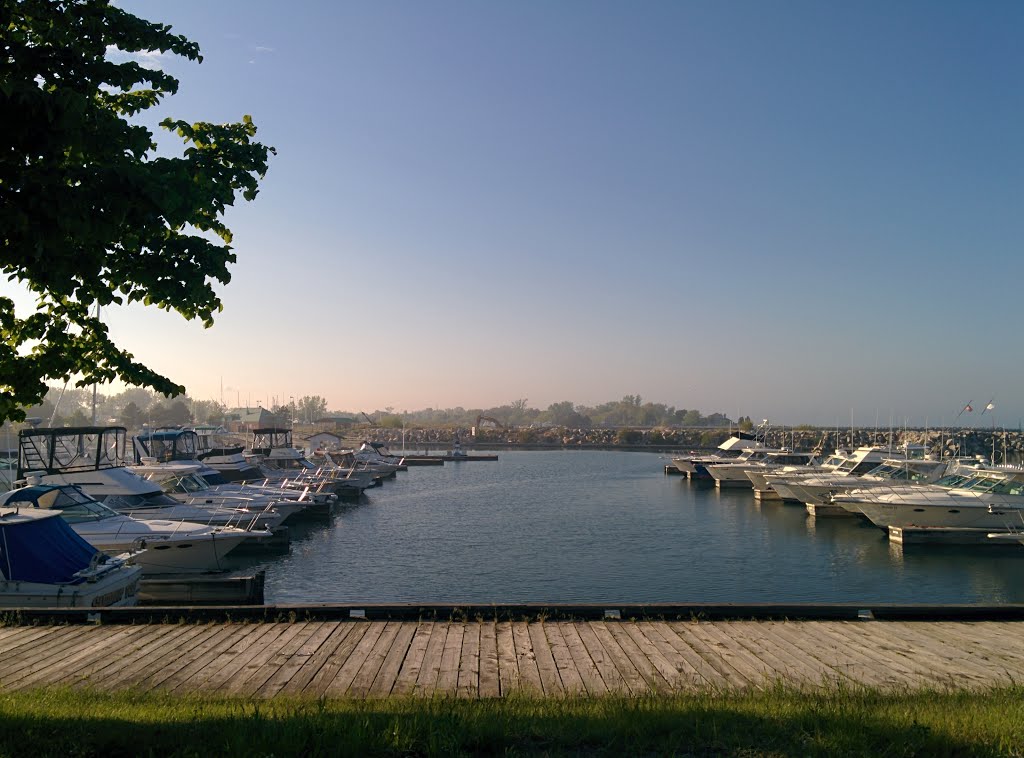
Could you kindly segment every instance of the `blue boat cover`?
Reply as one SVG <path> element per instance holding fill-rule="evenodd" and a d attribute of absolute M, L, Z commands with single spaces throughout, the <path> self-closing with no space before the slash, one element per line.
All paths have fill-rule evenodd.
<path fill-rule="evenodd" d="M 77 583 L 83 580 L 73 575 L 89 566 L 92 558 L 99 551 L 77 534 L 60 516 L 56 514 L 52 517 L 6 523 L 0 522 L 0 571 L 7 580 L 46 583 Z"/>

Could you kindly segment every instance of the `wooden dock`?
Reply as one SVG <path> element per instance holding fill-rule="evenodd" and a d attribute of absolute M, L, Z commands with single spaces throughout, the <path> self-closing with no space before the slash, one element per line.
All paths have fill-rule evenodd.
<path fill-rule="evenodd" d="M 288 695 L 367 698 L 405 695 L 492 698 L 527 692 L 546 696 L 662 693 L 760 688 L 782 683 L 799 688 L 863 685 L 885 689 L 928 688 L 981 689 L 1024 681 L 1024 621 L 880 621 L 874 620 L 758 621 L 572 620 L 545 621 L 299 620 L 281 622 L 243 622 L 0 626 L 0 692 L 62 685 L 112 690 L 199 692 L 262 698 Z"/>

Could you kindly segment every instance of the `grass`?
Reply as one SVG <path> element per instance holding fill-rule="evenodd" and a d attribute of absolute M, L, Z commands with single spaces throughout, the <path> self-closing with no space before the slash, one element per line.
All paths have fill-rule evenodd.
<path fill-rule="evenodd" d="M 830 690 L 811 694 L 778 687 L 765 692 L 705 694 L 633 698 L 614 697 L 550 699 L 515 697 L 504 700 L 415 699 L 357 700 L 291 699 L 258 700 L 142 693 L 105 694 L 79 690 L 55 689 L 0 694 L 0 755 L 118 756 L 148 754 L 164 756 L 229 755 L 249 756 L 292 755 L 669 755 L 812 756 L 816 755 L 923 756 L 1024 756 L 1024 688 L 1013 687 L 980 692 L 896 692 Z"/>

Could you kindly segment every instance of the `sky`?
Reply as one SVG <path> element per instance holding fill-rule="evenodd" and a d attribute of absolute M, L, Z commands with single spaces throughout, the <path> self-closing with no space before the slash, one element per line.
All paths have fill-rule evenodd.
<path fill-rule="evenodd" d="M 269 2 L 265 0 L 121 0 L 124 9 L 172 28 L 201 45 L 202 65 L 164 55 L 150 60 L 181 79 L 180 92 L 147 116 L 226 122 L 252 115 L 262 141 L 278 149 L 256 201 L 235 206 L 226 216 L 237 258 L 214 328 L 141 307 L 105 312 L 113 337 L 142 361 L 186 386 L 191 397 L 254 405 L 319 394 L 336 410 L 496 407 L 522 398 L 538 409 L 566 399 L 588 406 L 632 394 L 652 402 L 791 424 L 950 424 L 969 401 L 976 410 L 957 422 L 1017 426 L 1024 415 L 1021 287 L 1024 273 L 1024 4 L 1017 2 L 822 2 L 816 0 L 473 2 Z"/>

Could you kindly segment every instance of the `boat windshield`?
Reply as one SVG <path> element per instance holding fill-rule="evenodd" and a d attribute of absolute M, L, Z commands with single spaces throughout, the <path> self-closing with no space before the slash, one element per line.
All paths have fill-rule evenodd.
<path fill-rule="evenodd" d="M 211 486 L 199 474 L 176 474 L 172 475 L 150 474 L 146 477 L 157 483 L 165 493 L 189 494 L 208 490 Z"/>
<path fill-rule="evenodd" d="M 36 500 L 35 507 L 42 509 L 60 511 L 63 518 L 69 523 L 77 523 L 97 521 L 118 515 L 114 511 L 89 497 L 74 487 L 62 487 L 45 493 Z"/>
<path fill-rule="evenodd" d="M 155 492 L 157 493 L 113 495 L 107 496 L 104 500 L 104 504 L 115 510 L 131 510 L 143 508 L 164 508 L 170 506 L 181 506 L 179 502 L 163 492 Z"/>
<path fill-rule="evenodd" d="M 979 476 L 963 482 L 956 488 L 982 493 L 986 493 L 1010 495 L 1024 495 L 1024 482 L 996 477 Z"/>

